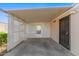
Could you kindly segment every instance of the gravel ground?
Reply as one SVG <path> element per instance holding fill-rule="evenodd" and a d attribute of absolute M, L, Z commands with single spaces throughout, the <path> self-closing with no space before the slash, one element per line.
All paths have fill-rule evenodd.
<path fill-rule="evenodd" d="M 6 51 L 6 45 L 2 46 L 0 46 L 0 56 L 4 55 Z"/>

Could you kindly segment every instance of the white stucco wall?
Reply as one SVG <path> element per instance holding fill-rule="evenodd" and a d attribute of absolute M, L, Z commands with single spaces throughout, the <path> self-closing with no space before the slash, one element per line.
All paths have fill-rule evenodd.
<path fill-rule="evenodd" d="M 16 46 L 18 44 L 24 39 L 23 34 L 24 36 L 24 25 L 22 21 L 17 21 L 19 20 L 21 20 L 17 18 L 10 15 L 9 18 L 8 26 L 9 24 L 8 29 L 8 37 L 7 50 L 9 50 Z"/>
<path fill-rule="evenodd" d="M 58 44 L 59 42 L 59 19 L 60 19 L 70 14 L 71 14 L 70 19 L 70 34 L 71 46 L 71 50 L 70 50 L 74 55 L 78 55 L 79 57 L 79 4 L 75 6 L 73 7 L 75 8 L 73 8 L 61 15 L 55 19 L 54 19 L 50 22 L 51 24 L 51 35 L 52 39 L 54 39 Z M 77 11 L 73 13 L 73 10 Z M 56 22 L 53 21 L 57 20 L 56 21 Z M 54 22 L 54 23 L 53 24 L 53 22 Z"/>
<path fill-rule="evenodd" d="M 26 32 L 27 38 L 49 38 L 50 36 L 50 23 L 28 23 L 30 24 L 26 24 Z M 41 26 L 41 34 L 37 34 L 36 31 L 36 29 L 37 31 L 36 26 L 39 26 L 37 25 Z"/>

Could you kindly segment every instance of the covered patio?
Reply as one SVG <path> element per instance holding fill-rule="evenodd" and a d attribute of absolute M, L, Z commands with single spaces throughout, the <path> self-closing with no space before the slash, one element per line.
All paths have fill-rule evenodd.
<path fill-rule="evenodd" d="M 53 32 L 55 36 L 56 35 L 53 31 L 52 33 L 53 29 L 51 23 L 53 19 L 54 19 L 65 12 L 71 8 L 72 7 L 61 7 L 59 8 L 46 8 L 38 9 L 22 10 L 11 10 L 7 12 L 10 14 L 9 17 L 10 21 L 9 19 L 9 37 L 7 49 L 8 50 L 9 52 L 5 55 L 42 55 L 40 56 L 45 55 L 51 56 L 62 55 L 60 56 L 65 55 L 63 56 L 67 55 L 65 56 L 70 55 L 68 56 L 73 55 L 73 54 L 66 49 L 64 48 L 60 45 L 58 45 L 54 40 L 53 42 L 54 35 L 52 39 Z M 20 42 L 21 44 L 17 46 L 17 44 L 19 44 Z M 10 49 L 12 49 L 12 51 L 9 51 Z M 55 22 L 54 20 L 53 23 Z M 16 46 L 18 47 L 15 47 Z"/>
<path fill-rule="evenodd" d="M 56 56 L 60 55 L 69 56 L 74 54 L 75 55 L 79 55 L 78 48 L 78 35 L 75 33 L 78 33 L 78 27 L 76 29 L 76 26 L 78 26 L 78 18 L 79 13 L 75 13 L 78 12 L 79 8 L 79 4 L 78 4 L 72 7 L 67 7 L 51 8 L 44 8 L 32 9 L 16 10 L 9 10 L 5 12 L 7 12 L 9 16 L 8 17 L 9 19 L 8 26 L 9 24 L 8 28 L 9 26 L 8 32 L 8 36 L 9 40 L 8 38 L 7 49 L 7 54 L 4 55 L 50 55 L 48 56 L 52 55 L 53 56 L 58 55 Z M 74 20 L 75 18 L 75 22 Z M 74 31 L 73 29 L 74 27 Z M 75 39 L 77 40 L 74 40 Z"/>

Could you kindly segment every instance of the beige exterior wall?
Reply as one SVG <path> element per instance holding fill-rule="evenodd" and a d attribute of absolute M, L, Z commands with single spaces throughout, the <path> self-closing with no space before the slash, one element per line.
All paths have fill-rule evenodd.
<path fill-rule="evenodd" d="M 71 15 L 71 50 L 73 54 L 74 52 L 74 54 L 79 56 L 79 6 L 74 9 L 77 11 L 76 13 Z"/>
<path fill-rule="evenodd" d="M 57 42 L 58 44 L 59 42 L 59 20 L 57 18 L 54 22 L 53 20 L 50 24 L 51 26 L 51 38 Z"/>
<path fill-rule="evenodd" d="M 60 19 L 70 14 L 71 14 L 70 21 L 70 34 L 71 46 L 71 50 L 70 51 L 75 55 L 79 55 L 79 5 L 76 5 L 75 7 L 66 12 L 55 19 L 54 19 L 50 22 L 51 24 L 51 28 L 52 32 L 51 30 L 52 34 L 51 35 L 52 39 L 54 39 L 58 44 L 59 42 L 59 19 Z M 76 10 L 76 12 L 75 12 L 72 10 Z"/>
<path fill-rule="evenodd" d="M 8 30 L 8 23 L 1 23 L 0 21 L 0 32 L 6 32 L 7 34 Z"/>

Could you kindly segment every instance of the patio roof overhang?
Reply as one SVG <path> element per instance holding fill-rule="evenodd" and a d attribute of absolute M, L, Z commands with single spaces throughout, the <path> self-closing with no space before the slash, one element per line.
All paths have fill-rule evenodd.
<path fill-rule="evenodd" d="M 21 18 L 22 20 L 28 23 L 33 22 L 49 22 L 55 18 L 62 14 L 71 8 L 72 7 L 59 7 L 57 8 L 43 8 L 37 9 L 33 9 L 19 10 L 8 10 L 8 14 L 9 13 L 16 16 L 17 17 Z"/>

